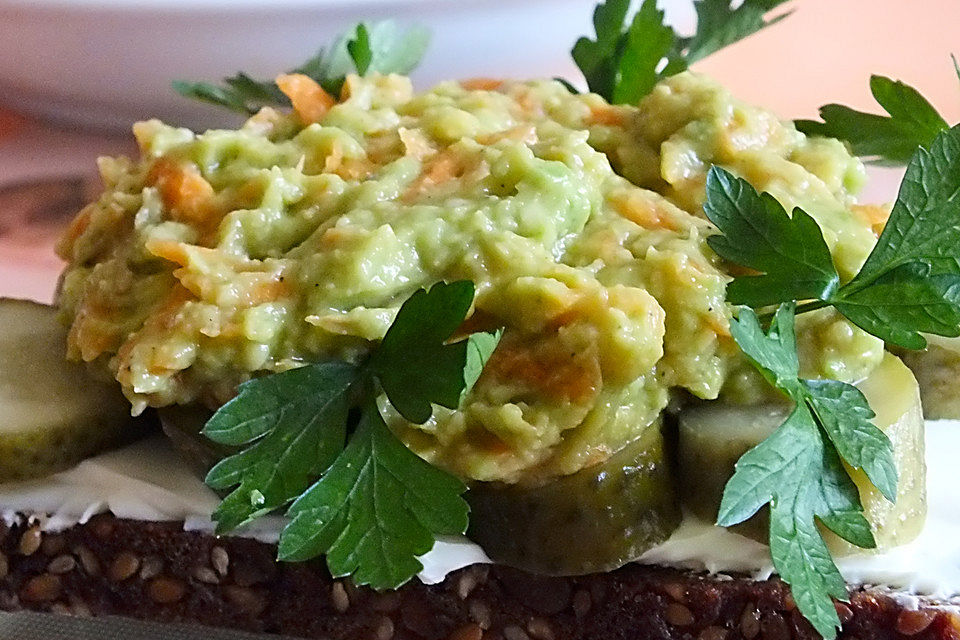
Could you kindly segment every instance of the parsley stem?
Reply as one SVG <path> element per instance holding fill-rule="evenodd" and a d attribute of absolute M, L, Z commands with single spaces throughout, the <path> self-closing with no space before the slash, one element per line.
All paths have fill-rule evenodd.
<path fill-rule="evenodd" d="M 795 310 L 796 315 L 803 313 L 817 310 L 831 305 L 830 302 L 818 300 L 814 300 L 797 306 Z M 774 316 L 775 310 L 761 314 L 759 317 L 764 326 L 767 326 Z"/>

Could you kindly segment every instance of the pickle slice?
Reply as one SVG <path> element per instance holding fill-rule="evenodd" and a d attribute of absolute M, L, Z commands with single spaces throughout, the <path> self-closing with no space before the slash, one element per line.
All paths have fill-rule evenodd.
<path fill-rule="evenodd" d="M 480 545 L 493 560 L 537 573 L 551 575 L 575 575 L 612 570 L 637 558 L 654 545 L 666 539 L 679 524 L 681 517 L 678 497 L 668 459 L 661 422 L 657 420 L 645 429 L 640 437 L 604 462 L 534 488 L 484 483 L 473 484 L 466 496 L 472 511 L 469 537 Z"/>
<path fill-rule="evenodd" d="M 791 407 L 783 404 L 761 405 L 736 405 L 719 402 L 711 402 L 682 410 L 678 419 L 678 472 L 681 497 L 684 508 L 702 520 L 715 523 L 725 486 L 733 474 L 735 465 L 741 456 L 769 436 L 789 415 Z M 744 523 L 734 526 L 731 530 L 766 543 L 768 519 L 765 510 Z"/>
<path fill-rule="evenodd" d="M 918 385 L 910 370 L 895 356 L 886 353 L 881 364 L 858 386 L 877 415 L 873 422 L 891 438 L 899 476 L 898 493 L 896 504 L 887 501 L 860 470 L 847 468 L 858 489 L 866 517 L 871 524 L 880 550 L 904 544 L 917 536 L 922 528 L 926 512 L 924 444 L 924 427 Z M 710 403 L 683 411 L 679 418 L 678 454 L 681 492 L 684 506 L 701 519 L 715 521 L 724 487 L 734 471 L 734 465 L 741 455 L 767 437 L 790 413 L 788 405 L 760 406 L 738 406 Z M 748 521 L 732 529 L 739 533 L 767 542 L 766 512 L 762 512 Z M 835 555 L 863 552 L 824 529 L 826 541 Z"/>
<path fill-rule="evenodd" d="M 196 406 L 168 406 L 157 411 L 162 429 L 174 447 L 193 468 L 202 476 L 219 461 L 235 452 L 234 448 L 221 445 L 203 436 L 200 432 L 213 413 L 205 408 Z"/>
<path fill-rule="evenodd" d="M 913 371 L 919 385 L 924 416 L 928 419 L 960 419 L 960 386 L 957 382 L 960 377 L 960 338 L 947 338 L 936 336 L 927 336 L 928 347 L 921 351 L 913 351 L 905 350 L 899 354 L 905 364 Z"/>
<path fill-rule="evenodd" d="M 116 385 L 94 379 L 84 366 L 66 361 L 66 330 L 58 321 L 54 307 L 28 301 L 2 298 L 0 302 L 0 455 L 0 482 L 42 476 L 70 467 L 85 458 L 120 442 L 122 435 L 132 435 L 130 406 Z"/>

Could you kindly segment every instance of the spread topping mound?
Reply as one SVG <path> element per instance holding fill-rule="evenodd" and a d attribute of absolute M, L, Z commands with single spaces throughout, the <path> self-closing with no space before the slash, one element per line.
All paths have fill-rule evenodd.
<path fill-rule="evenodd" d="M 851 193 L 863 179 L 862 165 L 834 140 L 808 139 L 770 113 L 739 103 L 713 82 L 688 72 L 661 82 L 638 106 L 611 105 L 597 95 L 573 95 L 559 83 L 481 81 L 443 84 L 418 95 L 402 76 L 348 77 L 337 102 L 305 76 L 280 83 L 295 107 L 289 115 L 265 108 L 238 130 L 196 134 L 152 121 L 135 126 L 141 160 L 106 159 L 100 164 L 106 191 L 80 214 L 58 247 L 68 265 L 59 302 L 71 322 L 69 354 L 109 369 L 137 409 L 196 402 L 218 407 L 251 377 L 329 358 L 359 361 L 384 334 L 402 302 L 415 290 L 441 280 L 469 279 L 478 285 L 475 307 L 463 330 L 504 327 L 503 338 L 484 373 L 457 410 L 439 409 L 425 425 L 413 425 L 387 409 L 388 424 L 414 451 L 467 479 L 535 482 L 601 462 L 643 432 L 680 388 L 702 399 L 765 393 L 730 336 L 725 287 L 733 272 L 705 244 L 713 229 L 701 210 L 707 171 L 713 163 L 727 168 L 790 206 L 804 206 L 817 218 L 841 276 L 856 272 L 876 240 L 868 220 L 856 213 Z M 798 329 L 804 367 L 860 379 L 880 362 L 881 344 L 830 311 L 801 318 Z"/>

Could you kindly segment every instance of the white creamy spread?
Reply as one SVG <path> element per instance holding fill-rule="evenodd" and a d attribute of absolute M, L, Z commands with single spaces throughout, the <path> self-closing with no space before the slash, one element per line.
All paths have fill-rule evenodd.
<path fill-rule="evenodd" d="M 157 521 L 183 521 L 185 529 L 212 532 L 214 528 L 210 516 L 219 499 L 176 454 L 164 438 L 157 437 L 87 460 L 70 470 L 43 479 L 0 485 L 0 516 L 10 524 L 24 513 L 48 514 L 39 519 L 45 530 L 60 530 L 84 522 L 97 513 L 109 511 L 121 518 Z M 955 488 L 955 456 L 960 450 L 960 421 L 927 421 L 926 450 L 928 481 L 928 518 L 922 534 L 911 543 L 880 554 L 865 553 L 836 559 L 841 571 L 848 583 L 883 586 L 909 594 L 924 595 L 946 600 L 960 595 L 960 501 Z M 687 518 L 669 540 L 645 553 L 639 561 L 708 571 L 712 573 L 745 572 L 765 580 L 773 571 L 767 546 L 713 525 Z M 451 571 L 479 562 L 490 562 L 482 549 L 465 538 L 443 538 L 421 559 L 425 569 L 418 576 L 427 584 L 439 582 Z M 276 542 L 284 520 L 278 516 L 260 519 L 236 534 L 266 542 Z"/>

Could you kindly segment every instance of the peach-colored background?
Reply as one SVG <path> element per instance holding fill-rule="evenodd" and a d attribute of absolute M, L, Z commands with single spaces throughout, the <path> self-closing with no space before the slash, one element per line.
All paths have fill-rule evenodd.
<path fill-rule="evenodd" d="M 960 51 L 960 0 L 798 0 L 791 5 L 797 11 L 785 21 L 699 64 L 696 68 L 720 79 L 742 98 L 769 107 L 784 117 L 812 117 L 823 102 L 839 102 L 874 111 L 867 84 L 870 73 L 879 73 L 901 79 L 921 89 L 951 122 L 960 121 L 960 86 L 948 54 Z M 50 300 L 59 265 L 52 253 L 52 240 L 62 222 L 54 216 L 41 217 L 30 228 L 12 214 L 13 201 L 20 202 L 29 195 L 18 194 L 4 201 L 4 187 L 44 177 L 94 176 L 97 155 L 128 152 L 130 139 L 51 127 L 0 112 L 0 294 Z M 895 171 L 876 171 L 874 182 L 865 195 L 865 200 L 886 200 L 894 196 L 897 179 Z M 571 43 L 558 42 L 557 56 L 564 59 Z M 584 27 L 586 31 L 592 2 L 585 0 Z M 50 193 L 64 203 L 71 200 L 55 189 Z"/>

